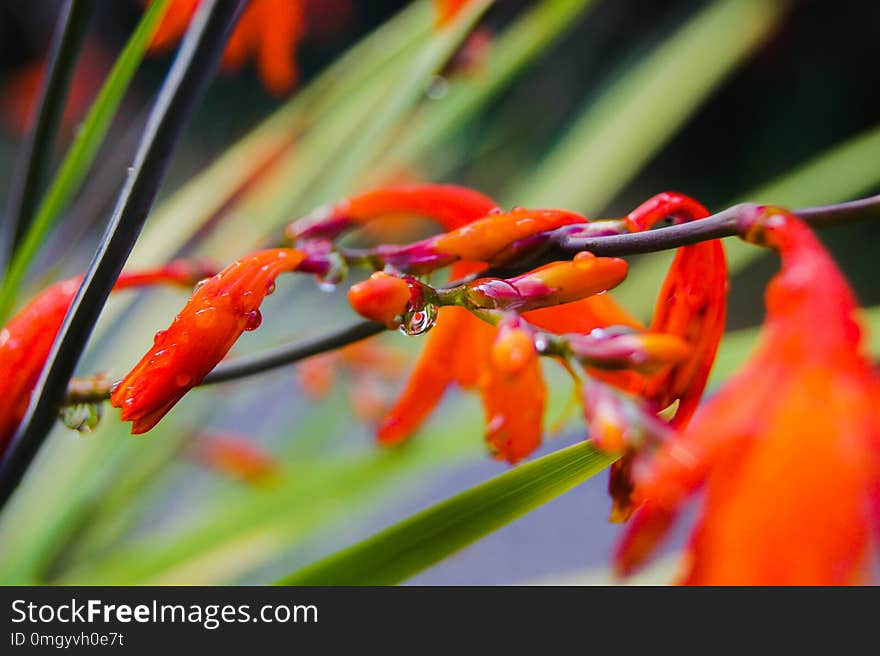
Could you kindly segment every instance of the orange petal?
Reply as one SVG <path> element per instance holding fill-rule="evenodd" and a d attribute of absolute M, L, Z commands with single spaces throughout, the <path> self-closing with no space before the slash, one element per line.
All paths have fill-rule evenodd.
<path fill-rule="evenodd" d="M 546 388 L 542 374 L 538 355 L 535 350 L 532 337 L 522 329 L 502 327 L 493 345 L 489 365 L 480 377 L 480 391 L 486 417 L 486 439 L 496 458 L 505 460 L 514 464 L 534 451 L 541 444 L 543 417 L 546 399 Z"/>
<path fill-rule="evenodd" d="M 530 210 L 523 208 L 516 208 L 509 212 L 490 215 L 443 235 L 436 240 L 434 245 L 438 252 L 459 257 L 464 260 L 487 262 L 500 253 L 507 247 L 516 242 L 536 234 L 554 229 L 565 225 L 586 222 L 586 218 L 578 214 L 562 210 Z"/>

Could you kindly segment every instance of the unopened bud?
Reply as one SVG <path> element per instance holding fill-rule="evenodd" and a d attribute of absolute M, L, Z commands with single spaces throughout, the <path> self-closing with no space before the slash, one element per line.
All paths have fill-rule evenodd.
<path fill-rule="evenodd" d="M 375 272 L 367 280 L 352 286 L 348 293 L 348 298 L 351 305 L 356 312 L 366 318 L 385 325 L 390 328 L 394 328 L 399 325 L 410 304 L 411 298 L 410 284 L 402 278 L 382 272 Z"/>

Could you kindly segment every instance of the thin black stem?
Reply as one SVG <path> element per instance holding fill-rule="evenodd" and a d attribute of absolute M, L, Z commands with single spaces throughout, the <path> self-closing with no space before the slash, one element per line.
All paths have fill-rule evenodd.
<path fill-rule="evenodd" d="M 83 43 L 92 6 L 91 0 L 68 0 L 64 5 L 53 38 L 42 81 L 39 97 L 28 136 L 22 145 L 12 187 L 10 191 L 6 225 L 11 232 L 8 236 L 8 248 L 4 249 L 0 264 L 4 264 L 8 256 L 15 251 L 30 225 L 47 172 L 54 144 L 79 52 Z"/>
<path fill-rule="evenodd" d="M 291 364 L 315 355 L 339 348 L 386 331 L 385 325 L 368 321 L 362 321 L 324 336 L 285 345 L 251 356 L 241 358 L 218 365 L 202 382 L 201 386 L 224 382 L 254 375 L 279 367 Z"/>
<path fill-rule="evenodd" d="M 127 181 L 121 192 L 102 241 L 67 314 L 33 395 L 32 401 L 0 467 L 0 505 L 4 504 L 15 490 L 53 425 L 76 365 L 114 284 L 139 235 L 157 193 L 183 129 L 206 85 L 216 68 L 229 34 L 242 6 L 237 0 L 207 0 L 200 4 L 154 105 Z"/>

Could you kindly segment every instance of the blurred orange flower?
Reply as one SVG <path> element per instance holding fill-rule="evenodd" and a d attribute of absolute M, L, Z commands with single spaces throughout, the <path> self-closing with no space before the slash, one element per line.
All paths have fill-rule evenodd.
<path fill-rule="evenodd" d="M 296 49 L 306 33 L 306 18 L 303 0 L 251 0 L 242 14 L 229 40 L 222 62 L 223 69 L 227 71 L 238 71 L 249 56 L 254 58 L 263 83 L 272 93 L 280 95 L 292 88 L 297 83 Z M 173 0 L 152 39 L 151 50 L 155 52 L 166 50 L 176 44 L 186 30 L 199 4 L 199 0 Z"/>
<path fill-rule="evenodd" d="M 265 296 L 274 292 L 274 280 L 279 274 L 295 270 L 305 255 L 294 249 L 269 249 L 252 254 L 235 262 L 215 276 L 202 282 L 181 312 L 177 315 L 169 328 L 156 334 L 153 346 L 116 387 L 111 398 L 112 405 L 122 409 L 121 417 L 125 421 L 133 421 L 132 434 L 140 434 L 149 430 L 191 389 L 201 383 L 203 379 L 224 357 L 244 331 L 256 329 L 261 324 L 260 306 Z"/>
<path fill-rule="evenodd" d="M 96 46 L 87 43 L 81 52 L 71 79 L 69 89 L 60 121 L 60 133 L 69 136 L 86 113 L 110 66 L 108 59 Z M 35 104 L 38 100 L 47 64 L 43 58 L 15 72 L 9 79 L 3 91 L 0 109 L 4 122 L 13 133 L 19 135 L 25 134 L 31 127 Z"/>
<path fill-rule="evenodd" d="M 768 206 L 756 209 L 742 225 L 745 239 L 773 247 L 781 256 L 781 270 L 767 289 L 767 316 L 759 349 L 745 367 L 710 400 L 686 430 L 661 446 L 655 457 L 635 471 L 635 499 L 647 504 L 634 518 L 617 552 L 617 566 L 624 574 L 637 567 L 654 548 L 684 500 L 705 482 L 706 494 L 702 515 L 692 537 L 683 582 L 689 584 L 842 584 L 862 581 L 866 575 L 871 528 L 878 525 L 880 478 L 880 381 L 863 352 L 854 296 L 833 261 L 809 229 L 789 212 Z"/>
<path fill-rule="evenodd" d="M 226 475 L 252 485 L 261 485 L 269 483 L 279 472 L 280 467 L 277 459 L 258 444 L 242 436 L 233 434 L 210 433 L 197 436 L 192 442 L 188 451 L 191 458 L 197 463 L 220 474 Z"/>

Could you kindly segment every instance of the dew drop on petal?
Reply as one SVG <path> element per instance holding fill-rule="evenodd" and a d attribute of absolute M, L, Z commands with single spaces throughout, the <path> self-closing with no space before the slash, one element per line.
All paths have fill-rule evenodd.
<path fill-rule="evenodd" d="M 196 293 L 203 287 L 206 285 L 209 280 L 209 278 L 204 278 L 196 282 L 196 283 L 193 288 L 193 292 Z"/>
<path fill-rule="evenodd" d="M 596 259 L 596 256 L 592 253 L 588 251 L 581 251 L 574 256 L 573 262 L 576 268 L 588 268 L 591 261 Z"/>
<path fill-rule="evenodd" d="M 101 404 L 88 403 L 72 405 L 63 407 L 59 412 L 59 418 L 65 426 L 80 433 L 85 434 L 89 433 L 97 427 L 100 422 L 103 412 Z"/>
<path fill-rule="evenodd" d="M 167 330 L 160 330 L 155 333 L 154 338 L 154 344 L 158 344 L 167 334 Z"/>
<path fill-rule="evenodd" d="M 315 276 L 320 290 L 327 292 L 331 292 L 335 290 L 337 285 L 344 281 L 348 274 L 348 265 L 343 256 L 336 252 L 328 253 L 328 259 L 329 265 L 326 272 Z"/>
<path fill-rule="evenodd" d="M 175 375 L 175 384 L 179 387 L 184 387 L 188 386 L 191 382 L 192 378 L 189 374 L 183 373 L 179 373 Z"/>
<path fill-rule="evenodd" d="M 488 214 L 491 215 L 499 215 L 504 213 L 504 210 L 500 207 L 496 207 L 492 209 L 490 209 Z"/>
<path fill-rule="evenodd" d="M 253 310 L 248 313 L 244 330 L 247 331 L 252 331 L 258 329 L 262 322 L 262 316 L 260 310 Z"/>
<path fill-rule="evenodd" d="M 276 285 L 274 280 L 269 280 L 267 283 L 265 293 L 266 296 L 272 295 L 275 291 L 276 289 Z"/>

